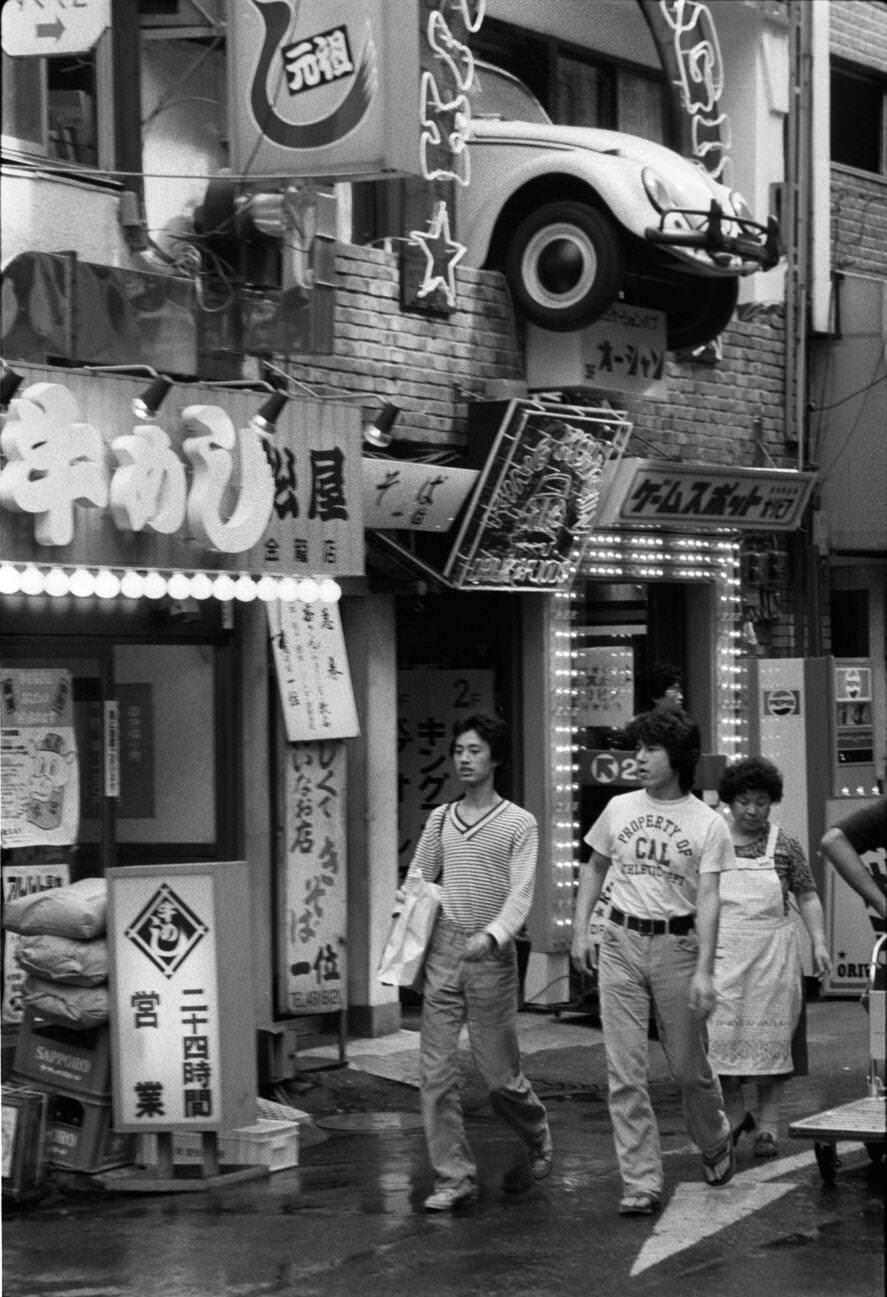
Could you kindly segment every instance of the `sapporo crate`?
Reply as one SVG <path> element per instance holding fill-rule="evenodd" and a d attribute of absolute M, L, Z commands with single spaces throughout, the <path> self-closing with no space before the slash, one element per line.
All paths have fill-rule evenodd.
<path fill-rule="evenodd" d="M 19 1027 L 13 1066 L 13 1077 L 16 1081 L 35 1082 L 49 1089 L 58 1089 L 95 1098 L 108 1098 L 111 1085 L 110 1056 L 110 1034 L 107 1025 L 82 1030 L 78 1030 L 51 1023 L 27 1010 Z"/>
<path fill-rule="evenodd" d="M 256 1123 L 218 1134 L 218 1157 L 220 1165 L 264 1165 L 272 1172 L 297 1166 L 299 1162 L 299 1122 L 259 1118 Z M 176 1131 L 173 1135 L 173 1163 L 178 1164 L 199 1164 L 202 1159 L 201 1137 L 199 1133 Z M 157 1141 L 153 1135 L 140 1136 L 139 1160 L 148 1166 L 157 1163 Z"/>
<path fill-rule="evenodd" d="M 84 1096 L 55 1091 L 50 1094 L 47 1127 L 47 1160 L 50 1165 L 68 1170 L 94 1173 L 134 1162 L 136 1150 L 136 1136 L 114 1132 L 111 1103 L 106 1101 L 95 1101 Z"/>

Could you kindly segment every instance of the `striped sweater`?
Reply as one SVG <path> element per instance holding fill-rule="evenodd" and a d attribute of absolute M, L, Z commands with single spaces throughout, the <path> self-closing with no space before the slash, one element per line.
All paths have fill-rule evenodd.
<path fill-rule="evenodd" d="M 502 800 L 477 822 L 469 825 L 461 818 L 459 801 L 434 809 L 427 820 L 410 865 L 409 875 L 421 874 L 429 881 L 439 881 L 443 869 L 443 914 L 469 935 L 482 931 L 490 933 L 500 947 L 514 938 L 524 924 L 532 903 L 538 852 L 538 828 L 534 816 L 513 802 Z"/>

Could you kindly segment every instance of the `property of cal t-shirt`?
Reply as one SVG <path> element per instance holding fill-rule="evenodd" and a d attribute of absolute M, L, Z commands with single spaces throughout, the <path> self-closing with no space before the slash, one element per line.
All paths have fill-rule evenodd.
<path fill-rule="evenodd" d="M 610 859 L 611 865 L 607 878 L 612 904 L 629 914 L 648 919 L 663 919 L 695 912 L 699 873 L 720 872 L 735 865 L 735 854 L 726 821 L 691 793 L 677 800 L 661 801 L 650 796 L 646 790 L 637 790 L 613 797 L 585 836 L 585 841 L 593 850 Z"/>

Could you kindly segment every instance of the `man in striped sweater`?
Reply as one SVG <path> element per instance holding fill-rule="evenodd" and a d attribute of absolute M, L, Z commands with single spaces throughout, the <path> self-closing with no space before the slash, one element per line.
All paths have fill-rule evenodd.
<path fill-rule="evenodd" d="M 448 1211 L 477 1199 L 477 1166 L 465 1135 L 460 1092 L 459 1035 L 466 1021 L 475 1064 L 488 1089 L 491 1107 L 513 1128 L 525 1146 L 524 1156 L 504 1177 L 505 1192 L 521 1192 L 551 1172 L 552 1144 L 546 1110 L 522 1072 L 517 1037 L 518 974 L 514 940 L 528 915 L 532 901 L 538 852 L 538 828 L 533 815 L 497 794 L 494 779 L 506 752 L 507 728 L 499 719 L 476 713 L 456 723 L 450 747 L 455 771 L 464 791 L 461 799 L 432 811 L 418 843 L 408 874 L 443 883 L 442 908 L 426 960 L 420 1051 L 422 1113 L 435 1188 L 424 1204 L 427 1211 Z"/>

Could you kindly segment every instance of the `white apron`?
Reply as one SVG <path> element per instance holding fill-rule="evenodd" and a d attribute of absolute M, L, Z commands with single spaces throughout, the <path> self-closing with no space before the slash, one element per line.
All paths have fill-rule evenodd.
<path fill-rule="evenodd" d="M 777 1076 L 792 1072 L 791 1039 L 802 1008 L 801 963 L 796 931 L 790 917 L 785 914 L 782 885 L 775 867 L 775 848 L 779 825 L 771 824 L 764 855 L 754 859 L 737 858 L 737 867 L 720 873 L 720 914 L 714 976 L 717 1004 L 709 1022 L 709 1056 L 714 1071 L 724 1076 Z"/>

